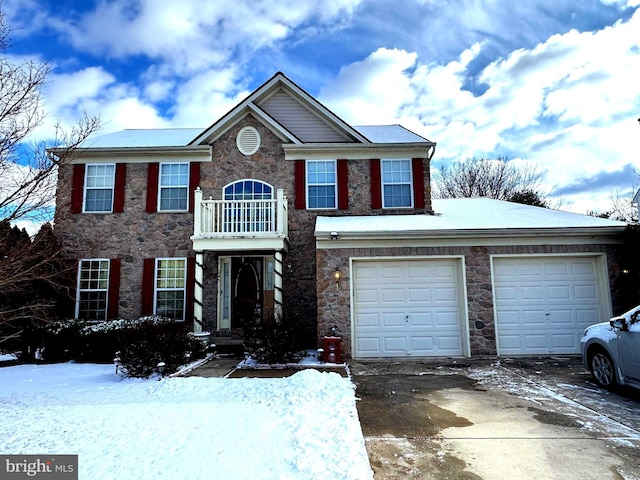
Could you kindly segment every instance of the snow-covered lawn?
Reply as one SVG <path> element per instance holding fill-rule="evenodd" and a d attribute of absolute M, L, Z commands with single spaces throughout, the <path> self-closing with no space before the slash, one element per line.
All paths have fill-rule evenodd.
<path fill-rule="evenodd" d="M 0 451 L 4 454 L 79 454 L 79 479 L 190 479 L 371 479 L 372 475 L 356 410 L 354 388 L 350 380 L 333 373 L 324 373 L 311 369 L 281 379 L 166 378 L 162 380 L 121 379 L 110 365 L 65 363 L 53 365 L 23 365 L 0 368 Z"/>

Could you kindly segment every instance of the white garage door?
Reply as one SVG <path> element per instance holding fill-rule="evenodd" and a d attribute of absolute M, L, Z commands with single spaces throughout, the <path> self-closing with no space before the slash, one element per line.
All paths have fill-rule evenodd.
<path fill-rule="evenodd" d="M 519 258 L 493 258 L 494 286 L 494 295 L 497 323 L 498 354 L 502 355 L 551 354 L 567 354 L 580 353 L 580 338 L 585 327 L 605 319 L 602 282 L 606 280 L 600 272 L 598 260 L 594 257 L 523 257 Z"/>
<path fill-rule="evenodd" d="M 453 259 L 385 260 L 362 260 L 353 262 L 354 322 L 354 354 L 355 358 L 376 357 L 435 356 L 458 356 L 463 354 L 460 275 L 459 260 Z"/>

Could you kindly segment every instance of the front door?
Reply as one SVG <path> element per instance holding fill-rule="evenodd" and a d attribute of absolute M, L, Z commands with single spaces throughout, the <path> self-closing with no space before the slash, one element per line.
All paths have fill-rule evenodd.
<path fill-rule="evenodd" d="M 220 291 L 218 315 L 218 330 L 242 329 L 249 323 L 258 321 L 274 314 L 274 257 L 241 256 L 237 257 L 220 257 L 220 276 L 219 281 Z"/>
<path fill-rule="evenodd" d="M 231 318 L 231 329 L 243 328 L 249 324 L 254 322 L 261 316 L 262 308 L 262 267 L 263 259 L 258 257 L 238 257 L 232 259 L 231 268 L 233 287 L 233 294 Z"/>

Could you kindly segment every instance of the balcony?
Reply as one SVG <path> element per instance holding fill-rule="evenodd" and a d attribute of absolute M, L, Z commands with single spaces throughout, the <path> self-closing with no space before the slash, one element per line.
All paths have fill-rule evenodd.
<path fill-rule="evenodd" d="M 199 187 L 195 192 L 194 221 L 194 233 L 192 237 L 193 245 L 195 251 L 213 250 L 218 251 L 251 251 L 270 250 L 281 251 L 287 249 L 288 226 L 287 219 L 287 200 L 282 189 L 276 190 L 276 199 L 264 200 L 214 200 L 210 197 L 204 201 L 202 192 Z"/>

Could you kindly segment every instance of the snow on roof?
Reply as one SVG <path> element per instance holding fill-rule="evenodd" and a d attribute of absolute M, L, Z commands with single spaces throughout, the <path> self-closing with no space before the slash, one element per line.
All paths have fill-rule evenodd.
<path fill-rule="evenodd" d="M 81 148 L 113 148 L 156 147 L 185 146 L 194 138 L 202 132 L 202 128 L 176 128 L 174 129 L 130 129 L 88 138 L 81 146 Z"/>
<path fill-rule="evenodd" d="M 345 234 L 375 232 L 425 232 L 479 230 L 525 229 L 548 229 L 625 227 L 626 223 L 601 218 L 486 198 L 461 198 L 457 199 L 435 199 L 431 202 L 436 215 L 390 215 L 368 216 L 316 217 L 316 233 L 336 231 Z"/>
<path fill-rule="evenodd" d="M 422 137 L 399 125 L 395 124 L 396 125 L 376 125 L 356 126 L 352 127 L 371 141 L 375 143 L 409 143 L 430 141 Z"/>
<path fill-rule="evenodd" d="M 175 129 L 130 129 L 88 138 L 80 147 L 84 148 L 122 148 L 186 146 L 203 132 L 203 128 L 177 128 Z M 380 126 L 360 126 L 354 127 L 357 131 L 375 143 L 411 143 L 429 141 L 399 125 L 382 125 Z"/>

